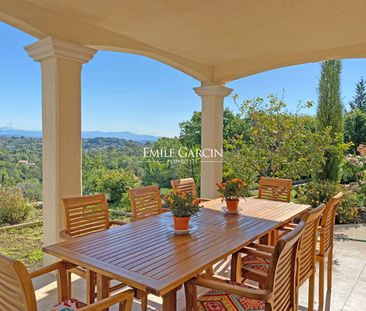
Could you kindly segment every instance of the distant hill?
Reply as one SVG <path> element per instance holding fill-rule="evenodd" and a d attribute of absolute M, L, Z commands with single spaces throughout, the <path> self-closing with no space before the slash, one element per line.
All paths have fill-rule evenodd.
<path fill-rule="evenodd" d="M 86 131 L 82 133 L 82 138 L 94 138 L 98 137 L 109 138 L 117 138 L 139 142 L 145 143 L 146 142 L 153 142 L 155 141 L 160 137 L 149 135 L 136 134 L 131 132 L 126 131 L 116 132 L 91 131 Z M 32 131 L 24 130 L 9 128 L 0 129 L 0 136 L 15 137 L 27 137 L 42 138 L 42 131 Z"/>

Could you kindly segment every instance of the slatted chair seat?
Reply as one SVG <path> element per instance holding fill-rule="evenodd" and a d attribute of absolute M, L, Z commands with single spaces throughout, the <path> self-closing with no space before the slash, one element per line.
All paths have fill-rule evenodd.
<path fill-rule="evenodd" d="M 243 269 L 247 271 L 249 271 L 253 269 L 256 270 L 261 271 L 265 273 L 267 273 L 269 269 L 270 261 L 269 259 L 263 259 L 263 258 L 252 255 L 245 255 L 247 256 L 243 256 L 241 263 Z"/>
<path fill-rule="evenodd" d="M 77 311 L 81 309 L 82 307 L 86 307 L 87 305 L 84 303 L 74 298 L 72 298 L 64 301 L 59 304 L 54 306 L 50 311 Z"/>
<path fill-rule="evenodd" d="M 198 300 L 198 311 L 255 311 L 253 310 L 265 311 L 265 301 L 263 300 L 252 299 L 245 297 L 236 295 L 219 290 L 212 290 L 201 296 Z M 247 288 L 251 288 L 253 287 L 243 284 L 241 284 L 229 281 L 224 281 L 228 284 L 240 287 Z"/>

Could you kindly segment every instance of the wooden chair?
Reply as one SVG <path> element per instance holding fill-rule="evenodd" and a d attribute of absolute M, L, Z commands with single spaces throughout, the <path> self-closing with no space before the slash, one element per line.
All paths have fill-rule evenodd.
<path fill-rule="evenodd" d="M 300 239 L 300 243 L 298 255 L 299 272 L 296 284 L 297 286 L 297 291 L 309 278 L 308 310 L 313 311 L 314 309 L 314 293 L 315 281 L 316 263 L 315 259 L 318 236 L 318 228 L 321 215 L 325 207 L 325 204 L 321 204 L 320 206 L 307 212 L 302 216 L 301 220 L 305 223 L 305 227 Z M 268 270 L 274 248 L 270 246 L 253 243 L 247 247 L 242 250 L 246 255 L 242 260 L 242 275 L 244 279 L 252 279 L 264 285 L 266 277 L 265 272 Z M 287 234 L 296 228 L 297 224 L 291 224 L 284 227 L 281 229 Z"/>
<path fill-rule="evenodd" d="M 60 232 L 60 237 L 66 240 L 105 230 L 109 229 L 113 225 L 122 225 L 127 223 L 119 220 L 110 220 L 109 217 L 108 204 L 104 194 L 96 194 L 90 195 L 63 199 L 63 203 L 66 217 L 66 229 Z M 68 282 L 70 283 L 68 287 L 71 291 L 71 274 L 73 273 L 85 279 L 87 283 L 87 303 L 94 303 L 95 298 L 96 274 L 81 267 L 76 267 L 68 272 Z M 147 306 L 147 298 L 138 291 L 138 296 L 141 300 L 142 310 L 146 310 Z M 109 286 L 109 292 L 113 292 L 126 286 L 125 284 L 121 283 L 114 286 Z"/>
<path fill-rule="evenodd" d="M 95 194 L 80 197 L 66 198 L 62 200 L 64 207 L 66 219 L 66 230 L 61 231 L 60 236 L 64 239 L 69 239 L 109 229 L 113 225 L 122 225 L 127 223 L 119 220 L 110 220 L 109 217 L 108 203 L 104 194 Z"/>
<path fill-rule="evenodd" d="M 292 183 L 291 179 L 272 178 L 266 177 L 260 177 L 258 198 L 263 199 L 273 200 L 277 201 L 290 202 L 291 197 Z"/>
<path fill-rule="evenodd" d="M 330 199 L 327 203 L 322 216 L 320 227 L 320 236 L 316 259 L 319 263 L 319 310 L 322 310 L 324 306 L 324 279 L 325 259 L 328 258 L 327 275 L 327 288 L 331 290 L 332 284 L 332 277 L 333 255 L 333 249 L 334 227 L 336 213 L 336 209 L 338 205 L 342 199 L 344 195 L 341 191 L 340 193 Z"/>
<path fill-rule="evenodd" d="M 204 275 L 192 279 L 185 284 L 186 300 L 186 310 L 212 310 L 208 308 L 213 305 L 219 310 L 241 310 L 239 304 L 242 306 L 243 310 L 253 309 L 267 311 L 294 311 L 297 309 L 296 302 L 296 287 L 297 255 L 300 237 L 305 225 L 302 220 L 297 227 L 291 232 L 279 240 L 274 249 L 266 281 L 262 289 L 255 289 L 247 285 L 237 283 L 223 280 L 215 277 Z M 213 289 L 212 291 L 201 297 L 197 303 L 197 290 L 196 286 L 201 286 Z"/>
<path fill-rule="evenodd" d="M 194 197 L 199 199 L 201 203 L 202 202 L 208 201 L 211 199 L 205 198 L 198 198 L 197 192 L 197 188 L 195 182 L 193 178 L 184 178 L 186 179 L 181 179 L 171 180 L 171 183 L 173 190 L 179 190 L 188 194 L 190 194 Z"/>
<path fill-rule="evenodd" d="M 146 217 L 160 214 L 169 210 L 162 207 L 162 201 L 159 188 L 157 185 L 151 185 L 145 187 L 133 189 L 129 189 L 129 197 L 131 205 L 132 217 L 131 221 L 135 221 Z"/>
<path fill-rule="evenodd" d="M 99 311 L 118 303 L 120 311 L 123 310 L 130 311 L 132 307 L 134 292 L 133 290 L 128 290 L 105 299 L 101 300 L 94 304 L 88 306 L 68 296 L 69 291 L 67 288 L 67 271 L 74 266 L 62 261 L 52 264 L 33 272 L 29 273 L 22 263 L 7 257 L 0 255 L 0 310 L 5 311 L 38 311 L 35 293 L 32 281 L 33 279 L 53 271 L 57 271 L 58 281 L 58 306 L 52 308 L 51 305 L 49 310 L 62 310 L 61 306 L 65 303 L 78 306 L 74 308 L 67 308 L 67 310 L 90 311 Z"/>
<path fill-rule="evenodd" d="M 277 201 L 290 202 L 291 199 L 292 181 L 291 179 L 286 179 L 265 177 L 261 176 L 259 183 L 258 199 L 265 199 Z M 278 230 L 274 230 L 260 240 L 261 243 L 271 245 L 273 246 L 277 241 L 279 237 L 279 233 Z"/>

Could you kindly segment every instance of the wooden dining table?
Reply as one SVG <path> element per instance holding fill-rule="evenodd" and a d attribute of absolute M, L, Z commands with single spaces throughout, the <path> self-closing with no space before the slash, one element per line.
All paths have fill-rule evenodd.
<path fill-rule="evenodd" d="M 193 217 L 191 221 L 192 230 L 189 234 L 179 235 L 174 232 L 172 215 L 168 212 L 124 225 L 52 245 L 43 248 L 44 252 L 71 263 L 85 268 L 95 272 L 102 278 L 101 284 L 107 284 L 107 280 L 114 279 L 129 285 L 139 291 L 154 294 L 163 298 L 163 311 L 176 311 L 176 291 L 187 281 L 228 256 L 234 254 L 247 245 L 308 210 L 311 206 L 305 205 L 252 198 L 240 199 L 239 214 L 227 214 L 221 209 L 224 204 L 220 199 L 205 202 L 197 217 Z M 103 298 L 108 295 L 108 291 L 99 288 L 98 298 Z"/>

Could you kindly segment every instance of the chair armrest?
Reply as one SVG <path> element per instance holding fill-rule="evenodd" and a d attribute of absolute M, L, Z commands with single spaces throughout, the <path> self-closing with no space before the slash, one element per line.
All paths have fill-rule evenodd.
<path fill-rule="evenodd" d="M 99 311 L 118 303 L 125 303 L 126 310 L 130 310 L 133 302 L 134 292 L 134 290 L 130 289 L 118 294 L 112 296 L 101 300 L 97 302 L 82 308 L 78 311 Z"/>
<path fill-rule="evenodd" d="M 274 247 L 270 246 L 257 243 L 253 243 L 249 244 L 246 248 L 251 248 L 267 253 L 272 254 L 274 249 Z"/>
<path fill-rule="evenodd" d="M 267 290 L 258 289 L 244 288 L 237 285 L 232 285 L 225 282 L 219 279 L 212 277 L 208 278 L 202 277 L 193 278 L 192 280 L 188 281 L 189 283 L 208 288 L 227 292 L 232 294 L 246 297 L 251 299 L 262 300 L 266 300 L 269 294 Z"/>
<path fill-rule="evenodd" d="M 109 221 L 110 225 L 123 225 L 127 224 L 127 222 L 120 220 L 114 220 L 110 219 Z"/>
<path fill-rule="evenodd" d="M 163 213 L 167 212 L 171 212 L 171 209 L 167 208 L 162 208 Z"/>
<path fill-rule="evenodd" d="M 196 198 L 200 201 L 198 202 L 205 202 L 210 201 L 213 199 L 205 198 Z"/>
<path fill-rule="evenodd" d="M 72 269 L 76 267 L 77 266 L 72 264 L 64 261 L 60 261 L 53 264 L 51 264 L 29 273 L 31 279 L 36 278 L 43 275 L 54 271 L 63 269 L 68 270 Z"/>
<path fill-rule="evenodd" d="M 272 259 L 272 254 L 252 248 L 245 247 L 240 251 L 243 252 L 246 254 L 251 255 L 262 258 L 267 259 Z"/>
<path fill-rule="evenodd" d="M 65 240 L 69 240 L 72 239 L 72 236 L 67 233 L 67 230 L 64 230 L 60 231 L 59 235 L 61 239 Z"/>
<path fill-rule="evenodd" d="M 259 283 L 260 284 L 264 284 L 267 282 L 268 278 L 268 274 L 262 271 L 251 268 L 245 267 L 241 269 L 244 277 L 245 275 L 245 279 L 249 279 Z"/>

